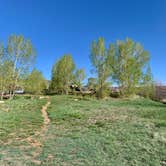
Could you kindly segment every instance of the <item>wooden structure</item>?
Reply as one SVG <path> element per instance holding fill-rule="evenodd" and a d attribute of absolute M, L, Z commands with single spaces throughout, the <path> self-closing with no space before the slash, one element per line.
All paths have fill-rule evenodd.
<path fill-rule="evenodd" d="M 84 86 L 84 87 L 81 88 L 79 87 L 75 84 L 74 84 L 70 86 L 71 90 L 71 94 L 79 95 L 86 96 L 92 96 L 96 94 L 96 91 L 93 89 L 89 89 L 89 88 Z"/>

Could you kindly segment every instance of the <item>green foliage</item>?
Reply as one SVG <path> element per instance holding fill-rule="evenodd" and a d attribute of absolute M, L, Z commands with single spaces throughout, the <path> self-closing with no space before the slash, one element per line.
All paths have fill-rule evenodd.
<path fill-rule="evenodd" d="M 148 66 L 145 73 L 143 77 L 143 82 L 141 87 L 139 88 L 143 91 L 140 92 L 142 93 L 144 97 L 148 98 L 155 99 L 155 83 L 154 85 L 153 80 L 150 66 L 148 64 Z"/>
<path fill-rule="evenodd" d="M 150 65 L 149 64 L 144 75 L 143 79 L 143 83 L 147 85 L 147 84 L 151 84 L 153 80 L 152 76 L 152 72 L 151 71 Z"/>
<path fill-rule="evenodd" d="M 109 48 L 106 48 L 105 43 L 103 38 L 99 38 L 97 41 L 93 41 L 91 45 L 90 58 L 91 62 L 93 66 L 93 71 L 96 75 L 96 80 L 89 80 L 88 85 L 90 89 L 95 89 L 98 98 L 102 98 L 110 94 L 109 88 L 111 83 L 116 83 L 120 87 L 120 91 L 122 96 L 127 96 L 132 95 L 136 93 L 137 87 L 145 87 L 147 93 L 143 95 L 150 98 L 153 94 L 152 85 L 153 80 L 149 63 L 149 53 L 139 44 L 128 38 L 124 41 L 118 41 L 115 43 L 109 45 Z M 26 80 L 25 79 L 33 64 L 35 59 L 35 52 L 33 47 L 31 41 L 26 39 L 22 36 L 11 35 L 8 39 L 6 48 L 3 44 L 0 44 L 0 90 L 1 94 L 5 93 L 6 91 L 14 95 L 16 88 L 22 86 L 22 80 Z M 71 55 L 65 55 L 55 63 L 52 70 L 52 78 L 50 86 L 50 91 L 62 94 L 68 94 L 70 85 L 74 83 L 81 87 L 83 81 L 85 77 L 85 73 L 83 69 L 75 70 L 75 65 L 73 59 Z M 41 93 L 39 84 L 34 87 L 33 93 Z M 39 80 L 41 80 L 43 76 L 40 76 Z M 26 89 L 28 86 L 26 84 Z"/>
<path fill-rule="evenodd" d="M 8 55 L 6 55 L 5 50 L 3 44 L 1 44 L 0 47 L 0 85 L 1 101 L 3 98 L 3 94 L 11 89 L 11 85 L 13 73 L 13 69 L 14 65 L 12 61 L 8 58 Z"/>
<path fill-rule="evenodd" d="M 121 88 L 121 94 L 124 95 L 130 95 L 135 93 L 136 91 L 136 87 L 140 85 L 144 80 L 146 77 L 146 79 L 150 79 L 150 73 L 145 73 L 145 69 L 148 68 L 148 72 L 150 68 L 149 63 L 149 53 L 143 49 L 143 47 L 138 43 L 136 43 L 130 39 L 126 39 L 125 41 L 117 41 L 116 44 L 111 44 L 108 50 L 109 58 L 111 60 L 110 67 L 112 71 L 113 69 L 113 78 L 118 84 Z"/>
<path fill-rule="evenodd" d="M 13 63 L 14 65 L 13 70 L 14 74 L 13 77 L 16 77 L 18 79 L 17 77 L 24 75 L 28 70 L 30 66 L 34 63 L 35 53 L 34 49 L 30 40 L 26 39 L 22 36 L 11 35 L 8 40 L 7 47 L 7 51 L 9 58 Z M 15 74 L 16 73 L 18 74 Z"/>
<path fill-rule="evenodd" d="M 141 85 L 138 89 L 137 87 L 137 91 L 136 89 L 138 95 L 139 94 L 141 96 L 146 97 L 144 98 L 149 98 L 153 100 L 156 100 L 156 95 L 155 94 L 156 88 L 155 90 L 155 86 L 152 82 L 151 84 L 149 83 L 150 84 L 145 84 Z"/>
<path fill-rule="evenodd" d="M 0 83 L 1 87 L 0 88 L 0 92 L 3 93 L 8 91 L 11 90 L 11 85 L 13 73 L 13 63 L 10 61 L 5 60 L 0 66 Z"/>
<path fill-rule="evenodd" d="M 70 84 L 72 83 L 74 79 L 74 75 L 75 65 L 73 59 L 71 55 L 65 55 L 55 63 L 52 70 L 52 76 L 50 88 L 51 91 L 54 91 L 58 93 L 65 94 L 63 93 L 68 94 Z"/>
<path fill-rule="evenodd" d="M 122 96 L 129 96 L 136 93 L 136 87 L 140 86 L 143 82 L 147 86 L 152 79 L 151 72 L 149 64 L 149 53 L 143 49 L 143 47 L 138 43 L 136 43 L 130 39 L 127 38 L 125 41 L 118 41 L 114 44 L 110 44 L 108 50 L 105 46 L 103 38 L 99 38 L 99 40 L 92 43 L 90 58 L 91 61 L 93 66 L 94 66 L 94 70 L 97 75 L 97 82 L 96 86 L 98 97 L 100 98 L 104 97 L 107 93 L 107 90 L 109 86 L 108 80 L 110 79 L 115 83 L 117 83 L 121 90 L 121 92 L 120 90 Z"/>
<path fill-rule="evenodd" d="M 8 39 L 6 47 L 2 45 L 0 47 L 0 79 L 1 85 L 0 90 L 3 94 L 6 91 L 10 92 L 10 94 L 13 93 L 13 97 L 17 87 L 19 86 L 19 82 L 28 72 L 31 66 L 34 62 L 35 56 L 34 49 L 32 45 L 31 41 L 26 39 L 22 36 L 11 35 Z"/>
<path fill-rule="evenodd" d="M 27 92 L 33 94 L 41 94 L 45 92 L 43 91 L 47 89 L 47 83 L 41 72 L 35 69 L 34 69 L 28 77 L 24 81 L 25 92 Z"/>
<path fill-rule="evenodd" d="M 82 86 L 82 82 L 85 78 L 85 73 L 84 69 L 77 69 L 75 73 L 74 78 L 75 81 L 74 81 L 77 86 L 81 87 Z"/>
<path fill-rule="evenodd" d="M 107 81 L 109 77 L 111 72 L 111 68 L 109 68 L 109 61 L 107 51 L 105 47 L 105 43 L 103 38 L 99 38 L 98 41 L 93 41 L 91 47 L 90 59 L 92 64 L 94 68 L 94 71 L 97 75 L 97 93 L 99 98 L 103 98 L 104 97 L 106 93 L 105 92 L 108 84 Z"/>
<path fill-rule="evenodd" d="M 89 89 L 96 89 L 97 85 L 97 79 L 92 77 L 90 78 L 88 78 L 88 84 L 87 85 Z"/>

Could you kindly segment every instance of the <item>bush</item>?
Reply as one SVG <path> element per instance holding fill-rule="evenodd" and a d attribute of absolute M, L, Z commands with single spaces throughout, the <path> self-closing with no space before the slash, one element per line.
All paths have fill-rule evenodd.
<path fill-rule="evenodd" d="M 148 85 L 145 85 L 141 87 L 137 88 L 137 94 L 146 98 L 149 98 L 153 100 L 156 100 L 155 93 L 155 86 L 152 84 Z"/>
<path fill-rule="evenodd" d="M 120 96 L 120 92 L 116 91 L 112 92 L 114 91 L 111 91 L 110 96 L 111 97 L 115 98 L 119 98 Z"/>
<path fill-rule="evenodd" d="M 105 86 L 106 87 L 102 87 L 102 91 L 99 87 L 96 92 L 96 97 L 100 99 L 107 97 L 110 95 L 110 89 L 109 88 Z"/>

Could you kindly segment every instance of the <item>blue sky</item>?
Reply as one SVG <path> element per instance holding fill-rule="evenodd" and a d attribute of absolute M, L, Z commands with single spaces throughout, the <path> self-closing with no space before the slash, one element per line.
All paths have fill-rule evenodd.
<path fill-rule="evenodd" d="M 37 51 L 37 62 L 36 67 L 43 72 L 44 76 L 48 79 L 50 79 L 52 65 L 59 57 L 66 53 L 71 53 L 78 68 L 85 68 L 87 76 L 88 78 L 90 75 L 91 65 L 89 59 L 90 42 L 99 37 L 104 37 L 107 43 L 114 42 L 118 39 L 124 39 L 128 37 L 143 44 L 145 49 L 149 51 L 151 56 L 151 65 L 154 78 L 157 81 L 166 82 L 166 0 L 0 0 L 0 41 L 6 41 L 6 40 L 10 34 L 21 34 L 28 38 L 30 38 Z"/>

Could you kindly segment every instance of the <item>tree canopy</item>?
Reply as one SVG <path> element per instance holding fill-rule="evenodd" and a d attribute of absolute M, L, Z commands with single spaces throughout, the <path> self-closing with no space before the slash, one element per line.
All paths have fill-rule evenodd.
<path fill-rule="evenodd" d="M 75 66 L 73 59 L 71 55 L 67 54 L 68 55 L 65 55 L 54 64 L 52 71 L 52 77 L 51 81 L 50 90 L 55 91 L 55 92 L 63 94 L 63 93 L 68 94 L 69 90 L 69 87 L 72 82 L 74 78 L 74 74 Z"/>
<path fill-rule="evenodd" d="M 98 40 L 94 40 L 91 44 L 90 49 L 90 55 L 89 55 L 92 66 L 94 76 L 88 79 L 87 87 L 90 89 L 94 89 L 96 93 L 98 98 L 102 98 L 110 94 L 110 85 L 113 84 L 118 86 L 120 90 L 120 94 L 124 96 L 129 95 L 135 94 L 137 88 L 143 85 L 147 87 L 151 87 L 152 80 L 152 75 L 150 66 L 149 62 L 150 58 L 149 52 L 145 50 L 141 44 L 132 40 L 128 38 L 125 40 L 119 40 L 114 43 L 110 43 L 107 48 L 106 46 L 104 38 L 99 38 Z M 3 98 L 3 93 L 8 92 L 11 97 L 15 95 L 15 90 L 21 85 L 27 91 L 33 93 L 42 93 L 45 88 L 48 88 L 48 86 L 41 72 L 36 69 L 32 70 L 36 55 L 35 50 L 30 40 L 18 35 L 10 35 L 7 41 L 7 46 L 0 42 L 0 88 L 1 98 Z M 73 59 L 72 55 L 68 54 L 64 54 L 53 66 L 52 71 L 51 83 L 50 81 L 49 89 L 51 92 L 55 92 L 59 94 L 68 94 L 70 89 L 71 84 L 75 84 L 80 90 L 83 85 L 83 82 L 85 78 L 85 73 L 84 69 L 77 69 Z M 32 72 L 29 74 L 30 70 Z"/>
<path fill-rule="evenodd" d="M 113 80 L 121 87 L 121 91 L 122 95 L 126 95 L 127 94 L 129 95 L 135 93 L 135 91 L 136 87 L 140 85 L 143 81 L 146 74 L 146 70 L 149 65 L 149 61 L 150 57 L 148 52 L 144 50 L 144 48 L 140 45 L 142 44 L 137 43 L 132 40 L 127 38 L 125 41 L 118 41 L 114 44 L 110 44 L 108 51 L 109 56 L 111 60 L 110 67 L 113 72 Z"/>
<path fill-rule="evenodd" d="M 33 94 L 40 94 L 44 93 L 44 92 L 47 88 L 48 87 L 47 82 L 43 76 L 41 72 L 36 69 L 33 69 L 33 71 L 28 76 L 25 80 L 24 82 L 25 86 L 25 92 L 27 92 Z"/>
<path fill-rule="evenodd" d="M 107 50 L 105 46 L 105 43 L 103 38 L 99 38 L 98 41 L 93 41 L 91 45 L 90 59 L 93 66 L 93 70 L 97 75 L 97 93 L 99 98 L 103 98 L 104 96 L 104 94 L 108 84 L 107 80 L 109 77 L 111 72 L 111 68 L 109 68 L 109 62 Z"/>
<path fill-rule="evenodd" d="M 0 88 L 1 94 L 2 94 L 6 92 L 7 91 L 9 92 L 11 97 L 13 97 L 15 93 L 16 88 L 19 86 L 19 80 L 21 80 L 24 76 L 28 74 L 29 70 L 32 66 L 34 64 L 35 56 L 35 52 L 32 44 L 30 40 L 29 39 L 25 39 L 23 36 L 15 35 L 10 35 L 7 41 L 7 45 L 5 46 L 1 44 L 0 49 L 0 72 L 1 90 Z"/>

